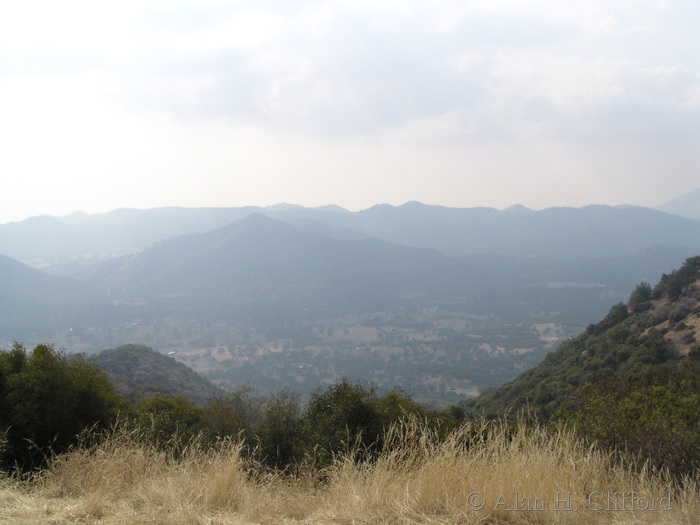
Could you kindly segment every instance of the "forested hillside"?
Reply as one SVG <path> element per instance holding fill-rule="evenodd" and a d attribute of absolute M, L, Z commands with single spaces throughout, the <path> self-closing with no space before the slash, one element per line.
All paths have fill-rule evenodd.
<path fill-rule="evenodd" d="M 615 305 L 603 320 L 588 327 L 585 332 L 546 356 L 542 363 L 505 385 L 487 392 L 463 405 L 468 414 L 505 415 L 525 409 L 538 418 L 571 426 L 587 439 L 612 451 L 631 453 L 639 461 L 680 475 L 694 472 L 700 462 L 700 255 L 687 260 L 679 270 L 664 275 L 655 287 L 640 282 L 627 302 Z"/>
<path fill-rule="evenodd" d="M 161 395 L 168 396 L 182 396 L 197 405 L 204 405 L 214 397 L 223 394 L 221 390 L 185 365 L 148 347 L 140 345 L 127 345 L 114 349 L 107 349 L 92 357 L 98 366 L 107 373 L 116 392 L 133 402 L 137 402 L 145 398 Z"/>
<path fill-rule="evenodd" d="M 644 282 L 639 284 L 630 296 L 628 302 L 615 304 L 602 321 L 588 326 L 584 333 L 562 344 L 559 349 L 548 354 L 541 363 L 504 386 L 492 390 L 465 404 L 473 411 L 488 414 L 502 413 L 507 410 L 516 410 L 528 405 L 544 418 L 550 417 L 584 385 L 610 379 L 612 375 L 621 380 L 647 385 L 652 383 L 660 374 L 693 364 L 700 355 L 699 337 L 700 329 L 700 256 L 688 259 L 679 270 L 664 275 L 655 287 Z"/>

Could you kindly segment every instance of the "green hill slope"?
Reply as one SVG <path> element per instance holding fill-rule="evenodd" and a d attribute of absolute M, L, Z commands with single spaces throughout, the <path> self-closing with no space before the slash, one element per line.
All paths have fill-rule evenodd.
<path fill-rule="evenodd" d="M 585 385 L 607 380 L 611 378 L 635 385 L 651 385 L 660 374 L 672 373 L 686 361 L 694 361 L 700 353 L 698 334 L 700 333 L 700 256 L 688 258 L 679 270 L 664 275 L 655 288 L 643 282 L 632 293 L 627 304 L 621 303 L 614 306 L 603 320 L 588 327 L 584 333 L 562 344 L 559 349 L 547 355 L 540 365 L 525 372 L 510 383 L 489 391 L 465 404 L 468 412 L 489 415 L 518 410 L 528 406 L 540 417 L 547 418 L 552 416 Z"/>
<path fill-rule="evenodd" d="M 148 347 L 139 345 L 127 345 L 112 349 L 105 350 L 93 357 L 97 363 L 109 376 L 116 391 L 133 402 L 144 398 L 159 395 L 174 396 L 181 396 L 198 405 L 203 405 L 214 396 L 221 393 L 220 389 L 188 367 L 172 358 L 161 354 Z"/>

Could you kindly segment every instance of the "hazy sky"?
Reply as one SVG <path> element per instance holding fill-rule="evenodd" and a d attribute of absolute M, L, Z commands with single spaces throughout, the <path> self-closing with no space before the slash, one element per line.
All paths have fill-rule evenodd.
<path fill-rule="evenodd" d="M 458 207 L 524 205 L 538 209 L 555 205 L 580 206 L 592 203 L 656 205 L 700 187 L 700 3 L 687 1 L 382 0 L 258 0 L 254 1 L 152 0 L 24 0 L 0 3 L 0 223 L 45 213 L 61 215 L 77 210 L 100 213 L 119 207 L 267 205 L 285 201 L 311 206 L 335 203 L 354 210 L 385 202 L 397 205 L 412 200 Z"/>

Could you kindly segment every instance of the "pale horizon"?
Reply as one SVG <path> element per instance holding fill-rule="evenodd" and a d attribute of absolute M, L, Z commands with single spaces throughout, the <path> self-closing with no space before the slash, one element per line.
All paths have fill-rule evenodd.
<path fill-rule="evenodd" d="M 283 201 L 311 207 L 333 204 L 355 211 L 380 203 L 398 205 L 412 201 L 445 206 L 507 208 L 518 203 L 534 210 L 557 206 L 580 207 L 592 204 L 655 207 L 698 188 L 700 124 L 699 4 L 679 1 L 605 2 L 594 0 L 563 2 L 548 0 L 358 2 L 347 0 L 307 0 L 296 2 L 134 0 L 106 2 L 31 0 L 0 5 L 0 224 L 40 215 L 64 216 L 74 212 L 103 213 L 119 208 L 269 206 Z"/>

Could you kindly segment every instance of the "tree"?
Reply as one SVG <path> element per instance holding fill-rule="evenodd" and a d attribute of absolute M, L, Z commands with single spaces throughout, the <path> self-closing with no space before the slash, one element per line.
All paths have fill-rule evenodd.
<path fill-rule="evenodd" d="M 247 385 L 232 391 L 224 392 L 211 399 L 204 409 L 206 420 L 207 433 L 211 439 L 223 438 L 243 434 L 249 441 L 252 437 L 253 427 L 261 419 L 263 401 L 253 387 Z"/>
<path fill-rule="evenodd" d="M 393 423 L 410 415 L 426 418 L 430 415 L 425 408 L 413 401 L 409 395 L 399 389 L 395 389 L 381 397 L 377 395 L 375 388 L 344 380 L 312 394 L 304 416 L 309 442 L 315 447 L 321 463 L 328 462 L 334 454 L 350 451 L 357 446 L 356 452 L 363 456 L 373 456 L 382 449 L 386 432 Z"/>
<path fill-rule="evenodd" d="M 377 410 L 377 396 L 374 388 L 369 388 L 359 384 L 352 384 L 346 378 L 342 381 L 312 394 L 305 413 L 305 422 L 311 442 L 318 447 L 319 460 L 323 463 L 328 463 L 335 454 L 347 451 L 356 444 L 369 449 L 379 442 L 382 432 L 382 422 Z"/>
<path fill-rule="evenodd" d="M 256 429 L 257 437 L 259 441 L 259 454 L 262 461 L 267 464 L 276 468 L 286 468 L 302 458 L 303 449 L 303 426 L 302 422 L 300 400 L 298 395 L 286 391 L 282 391 L 271 396 L 266 404 L 264 415 Z"/>
<path fill-rule="evenodd" d="M 659 282 L 653 291 L 654 297 L 657 298 L 666 293 L 672 301 L 676 301 L 682 294 L 685 289 L 690 286 L 697 280 L 700 273 L 700 256 L 696 256 L 687 259 L 681 268 L 669 274 L 663 274 Z"/>
<path fill-rule="evenodd" d="M 637 313 L 645 311 L 651 308 L 652 292 L 652 286 L 648 283 L 643 281 L 637 285 L 635 289 L 630 296 L 628 302 L 629 306 L 633 313 Z"/>
<path fill-rule="evenodd" d="M 83 356 L 69 356 L 49 345 L 38 345 L 30 352 L 17 342 L 10 351 L 0 351 L 0 431 L 5 431 L 6 446 L 3 460 L 6 466 L 15 466 L 25 471 L 43 466 L 52 453 L 65 451 L 77 441 L 79 435 L 88 428 L 98 430 L 113 424 L 120 410 L 126 409 L 128 403 L 114 393 L 106 374 Z"/>
<path fill-rule="evenodd" d="M 142 400 L 139 404 L 139 414 L 138 419 L 141 429 L 145 431 L 153 444 L 163 447 L 172 447 L 176 452 L 183 449 L 203 432 L 206 418 L 204 409 L 194 405 L 181 396 L 168 397 L 164 396 L 157 396 Z"/>
<path fill-rule="evenodd" d="M 603 320 L 596 324 L 589 325 L 586 329 L 586 333 L 593 335 L 599 335 L 625 320 L 629 315 L 627 306 L 621 302 L 612 307 Z"/>

